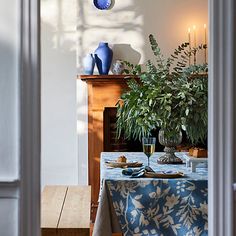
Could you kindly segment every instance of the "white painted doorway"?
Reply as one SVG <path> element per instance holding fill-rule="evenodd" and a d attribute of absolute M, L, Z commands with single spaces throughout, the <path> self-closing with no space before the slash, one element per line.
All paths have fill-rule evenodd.
<path fill-rule="evenodd" d="M 39 28 L 39 0 L 13 0 L 11 1 L 1 1 L 0 6 L 1 57 L 0 72 L 1 77 L 0 90 L 0 106 L 1 110 L 0 125 L 1 134 L 0 163 L 0 236 L 40 236 L 40 230 L 40 56 L 39 43 L 40 39 Z M 235 96 L 235 52 L 235 5 L 234 0 L 209 0 L 210 30 L 210 40 L 209 103 L 209 224 L 209 236 L 234 236 L 233 184 L 236 180 L 235 172 L 236 164 L 234 153 L 235 131 L 235 107 L 236 103 Z"/>
<path fill-rule="evenodd" d="M 236 53 L 236 29 L 235 31 L 236 23 L 236 6 L 234 0 L 209 0 L 209 7 L 210 36 L 209 71 L 209 118 L 208 122 L 209 170 L 208 187 L 209 193 L 208 197 L 209 211 L 208 217 L 209 225 L 209 236 L 229 236 L 236 235 L 236 228 L 234 216 L 233 185 L 236 176 L 235 169 L 236 162 L 235 147 L 236 133 L 235 127 L 236 121 L 235 112 L 236 100 L 235 93 L 236 85 L 235 81 Z"/>
<path fill-rule="evenodd" d="M 35 0 L 13 0 L 9 1 L 0 1 L 0 115 L 0 210 L 0 236 L 40 236 L 40 56 L 39 43 L 40 39 L 39 30 L 39 1 Z"/>

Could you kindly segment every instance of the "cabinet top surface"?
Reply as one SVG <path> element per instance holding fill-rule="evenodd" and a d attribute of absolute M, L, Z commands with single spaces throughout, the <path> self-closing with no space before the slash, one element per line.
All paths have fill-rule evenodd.
<path fill-rule="evenodd" d="M 124 79 L 132 77 L 133 77 L 135 76 L 125 75 L 79 75 L 78 74 L 77 79 L 79 79 L 86 82 L 100 82 L 102 81 L 107 82 L 112 81 L 116 81 L 120 82 L 118 81 L 124 82 Z"/>

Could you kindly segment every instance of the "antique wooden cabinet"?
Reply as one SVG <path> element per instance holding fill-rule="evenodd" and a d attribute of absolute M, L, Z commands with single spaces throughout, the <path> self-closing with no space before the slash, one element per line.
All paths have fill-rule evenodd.
<path fill-rule="evenodd" d="M 114 108 L 123 90 L 127 88 L 127 85 L 125 81 L 124 75 L 81 75 L 77 77 L 88 84 L 88 154 L 89 176 L 89 183 L 92 188 L 92 220 L 94 220 L 98 203 L 98 199 L 100 183 L 100 154 L 104 149 L 105 144 L 104 139 L 104 120 L 105 114 L 104 112 L 106 108 Z"/>

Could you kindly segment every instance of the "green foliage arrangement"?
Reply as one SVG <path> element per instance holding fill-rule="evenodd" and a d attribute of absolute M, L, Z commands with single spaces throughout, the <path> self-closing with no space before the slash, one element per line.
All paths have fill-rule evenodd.
<path fill-rule="evenodd" d="M 141 65 L 139 64 L 135 65 L 127 61 L 123 61 L 123 63 L 125 66 L 124 73 L 128 75 L 140 75 L 142 73 L 141 69 Z"/>
<path fill-rule="evenodd" d="M 152 131 L 158 128 L 164 129 L 167 136 L 172 136 L 178 133 L 182 129 L 186 131 L 188 137 L 192 144 L 202 142 L 206 139 L 207 131 L 207 78 L 201 74 L 207 71 L 207 65 L 193 65 L 188 67 L 189 54 L 188 47 L 188 43 L 184 43 L 179 46 L 169 58 L 165 59 L 162 54 L 159 46 L 153 35 L 149 35 L 149 39 L 152 50 L 157 61 L 154 63 L 149 60 L 146 65 L 146 71 L 138 73 L 140 78 L 139 82 L 131 78 L 127 80 L 129 89 L 121 95 L 121 99 L 117 104 L 117 133 L 119 137 L 123 131 L 126 138 L 140 139 L 145 136 L 151 136 Z M 136 68 L 133 64 L 132 68 Z M 202 48 L 199 45 L 199 50 Z"/>

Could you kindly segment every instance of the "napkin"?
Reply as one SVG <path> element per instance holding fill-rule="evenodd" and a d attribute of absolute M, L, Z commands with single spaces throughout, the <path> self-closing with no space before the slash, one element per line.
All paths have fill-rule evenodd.
<path fill-rule="evenodd" d="M 133 178 L 138 178 L 144 176 L 145 173 L 148 172 L 156 172 L 150 167 L 147 166 L 143 167 L 139 169 L 135 168 L 136 169 L 130 168 L 124 169 L 122 172 L 123 175 L 125 175 L 129 176 Z"/>

